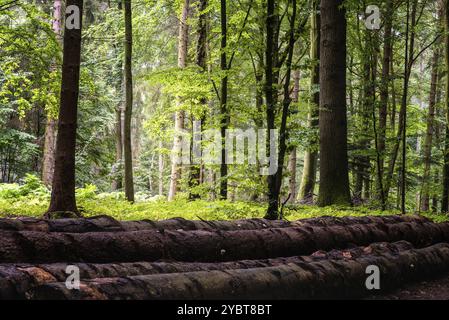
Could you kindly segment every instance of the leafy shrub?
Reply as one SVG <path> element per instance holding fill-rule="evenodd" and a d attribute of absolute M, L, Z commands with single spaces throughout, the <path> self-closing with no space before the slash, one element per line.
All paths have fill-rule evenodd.
<path fill-rule="evenodd" d="M 0 198 L 5 199 L 14 199 L 18 200 L 22 197 L 31 197 L 39 199 L 46 198 L 49 196 L 49 191 L 46 187 L 37 176 L 31 174 L 27 174 L 23 180 L 23 185 L 15 184 L 4 184 L 0 185 Z"/>

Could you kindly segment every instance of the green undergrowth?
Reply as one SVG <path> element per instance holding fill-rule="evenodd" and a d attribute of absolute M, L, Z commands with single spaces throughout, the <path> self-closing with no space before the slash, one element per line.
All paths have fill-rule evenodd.
<path fill-rule="evenodd" d="M 144 193 L 139 193 L 135 196 L 137 200 L 135 204 L 131 204 L 124 199 L 123 193 L 99 193 L 94 185 L 89 185 L 84 188 L 77 190 L 77 199 L 78 205 L 84 216 L 89 217 L 99 215 L 108 215 L 118 220 L 140 220 L 144 219 L 159 220 L 180 217 L 191 220 L 228 220 L 248 218 L 259 218 L 264 216 L 266 209 L 266 205 L 260 203 L 200 200 L 196 201 L 189 201 L 183 194 L 171 203 L 158 196 L 152 197 Z M 19 216 L 38 217 L 42 216 L 48 208 L 50 198 L 50 194 L 46 187 L 42 185 L 38 178 L 31 176 L 27 176 L 22 184 L 0 184 L 0 217 L 15 217 Z M 353 207 L 349 208 L 335 207 L 320 208 L 313 206 L 294 205 L 284 208 L 284 219 L 291 220 L 327 216 L 343 217 L 348 216 L 383 215 L 399 214 L 395 211 L 382 212 L 378 210 L 373 210 L 367 207 Z M 445 215 L 428 213 L 421 214 L 438 222 L 449 221 L 449 217 Z"/>

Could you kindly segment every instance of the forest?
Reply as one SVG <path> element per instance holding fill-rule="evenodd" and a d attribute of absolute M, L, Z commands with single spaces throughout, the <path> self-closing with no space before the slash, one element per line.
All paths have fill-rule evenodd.
<path fill-rule="evenodd" d="M 449 298 L 449 0 L 0 0 L 0 299 L 330 299 L 353 298 L 410 299 Z M 67 286 L 68 267 L 74 267 L 82 286 Z M 381 282 L 368 284 L 368 269 L 381 272 Z M 438 275 L 444 277 L 421 283 Z"/>

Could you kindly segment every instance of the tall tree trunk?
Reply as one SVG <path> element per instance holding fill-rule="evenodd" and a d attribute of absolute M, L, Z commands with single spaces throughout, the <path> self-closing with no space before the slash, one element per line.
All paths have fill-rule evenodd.
<path fill-rule="evenodd" d="M 198 38 L 196 54 L 196 63 L 198 67 L 200 67 L 202 73 L 206 72 L 207 54 L 207 15 L 205 12 L 207 8 L 207 0 L 200 0 L 198 9 L 199 11 L 198 28 L 197 32 L 198 34 Z M 190 189 L 200 185 L 202 183 L 201 179 L 204 169 L 204 164 L 201 160 L 201 164 L 195 164 L 191 163 L 189 182 L 189 187 Z M 189 198 L 192 200 L 200 198 L 200 194 L 194 191 L 190 190 Z M 206 116 L 207 115 L 203 114 L 200 119 L 202 128 L 205 124 Z M 208 104 L 206 99 L 201 99 L 201 103 L 204 107 Z M 193 142 L 194 136 L 193 132 L 192 132 L 192 137 L 191 146 L 193 146 Z M 191 159 L 193 159 L 193 151 L 191 154 Z M 194 126 L 192 126 L 192 131 L 193 130 Z"/>
<path fill-rule="evenodd" d="M 124 140 L 124 151 L 125 173 L 125 192 L 127 200 L 134 203 L 134 192 L 133 169 L 133 164 L 131 130 L 133 99 L 133 87 L 132 64 L 132 47 L 133 43 L 132 32 L 132 13 L 131 0 L 124 0 L 125 30 L 125 93 L 126 91 L 125 100 L 125 117 Z"/>
<path fill-rule="evenodd" d="M 347 142 L 346 85 L 346 19 L 345 15 L 346 11 L 343 5 L 343 0 L 321 0 L 321 34 L 320 63 L 320 111 L 319 115 L 320 123 L 320 187 L 318 203 L 321 207 L 335 204 L 347 205 L 351 203 L 349 184 Z"/>
<path fill-rule="evenodd" d="M 406 214 L 406 187 L 407 169 L 406 165 L 407 147 L 407 107 L 409 88 L 409 84 L 414 58 L 414 53 L 415 31 L 418 0 L 413 0 L 411 14 L 409 8 L 410 4 L 410 0 L 407 0 L 407 14 L 406 37 L 404 72 L 404 81 L 402 101 L 403 115 L 402 146 L 402 155 L 401 178 L 401 210 L 402 214 Z M 411 26 L 409 25 L 411 20 Z M 410 37 L 410 42 L 409 39 L 409 33 Z"/>
<path fill-rule="evenodd" d="M 280 195 L 282 184 L 285 157 L 287 149 L 287 138 L 288 136 L 287 121 L 289 114 L 290 105 L 292 100 L 290 94 L 290 88 L 292 64 L 295 42 L 295 30 L 297 6 L 296 0 L 291 0 L 292 10 L 292 15 L 290 18 L 289 37 L 288 48 L 286 63 L 286 72 L 285 77 L 282 108 L 281 119 L 281 123 L 279 135 L 279 152 L 278 157 L 277 170 L 272 179 L 269 179 L 269 191 L 269 204 L 266 216 L 267 219 L 278 219 L 279 215 Z M 274 121 L 275 113 L 275 109 L 270 111 L 274 113 L 270 116 Z M 268 126 L 268 129 L 274 129 L 274 122 L 272 127 Z"/>
<path fill-rule="evenodd" d="M 444 158 L 443 179 L 443 183 L 442 206 L 441 211 L 446 214 L 449 210 L 449 0 L 445 0 L 444 4 L 445 12 L 445 31 L 444 35 L 445 43 L 445 57 L 447 77 L 446 78 L 446 94 L 445 98 L 446 116 L 446 135 L 444 145 Z"/>
<path fill-rule="evenodd" d="M 173 201 L 179 188 L 179 180 L 181 179 L 182 169 L 180 162 L 182 149 L 182 139 L 181 132 L 185 127 L 185 112 L 182 110 L 178 110 L 175 115 L 175 134 L 172 152 L 172 163 L 168 200 Z M 178 51 L 178 67 L 182 69 L 186 68 L 187 62 L 188 38 L 189 27 L 188 24 L 188 20 L 190 8 L 190 0 L 184 0 L 182 11 L 179 24 Z M 178 96 L 178 105 L 180 102 Z"/>
<path fill-rule="evenodd" d="M 42 165 L 42 179 L 43 183 L 47 186 L 51 186 L 53 180 L 53 176 L 55 161 L 56 133 L 57 135 L 57 122 L 51 114 L 48 114 L 46 123 L 45 128 L 45 133 L 43 154 Z M 52 27 L 55 34 L 59 40 L 61 36 L 62 10 L 62 0 L 55 0 L 53 7 L 54 10 Z"/>
<path fill-rule="evenodd" d="M 389 89 L 390 77 L 390 68 L 392 57 L 392 36 L 393 4 L 393 0 L 387 0 L 385 11 L 385 20 L 384 41 L 382 67 L 382 72 L 380 90 L 379 124 L 379 130 L 378 149 L 380 156 L 380 167 L 381 175 L 377 182 L 378 186 L 382 183 L 383 172 L 386 143 L 387 113 L 388 114 Z"/>
<path fill-rule="evenodd" d="M 320 88 L 319 90 L 320 70 L 320 31 L 321 25 L 319 9 L 319 0 L 314 0 L 312 4 L 311 26 L 310 37 L 311 45 L 310 58 L 313 63 L 311 70 L 312 73 L 310 87 L 309 118 L 309 127 L 313 130 L 318 129 L 319 122 L 318 118 L 319 114 Z M 298 196 L 300 201 L 304 203 L 313 203 L 315 185 L 316 181 L 317 162 L 318 156 L 317 147 L 318 139 L 312 139 L 310 148 L 306 152 L 304 158 L 304 166 L 300 188 Z"/>
<path fill-rule="evenodd" d="M 393 0 L 387 0 L 385 10 L 386 14 L 385 16 L 384 39 L 382 67 L 382 71 L 380 89 L 379 125 L 377 131 L 375 120 L 375 113 L 373 114 L 373 118 L 375 129 L 376 140 L 377 160 L 376 171 L 377 169 L 376 188 L 377 195 L 379 198 L 382 210 L 386 210 L 386 201 L 384 191 L 384 171 L 386 144 L 387 122 L 389 95 L 389 87 L 391 74 L 392 72 L 391 67 L 393 56 L 392 44 L 393 4 Z M 394 118 L 392 122 L 394 125 Z"/>
<path fill-rule="evenodd" d="M 267 0 L 266 31 L 266 55 L 265 72 L 266 76 L 265 83 L 265 90 L 267 114 L 267 130 L 275 129 L 275 114 L 277 102 L 277 95 L 274 89 L 274 86 L 277 82 L 274 73 L 274 69 L 277 62 L 277 43 L 276 34 L 277 22 L 278 22 L 276 10 L 276 5 L 274 0 Z M 267 214 L 266 218 L 273 219 L 277 219 L 278 215 L 278 199 L 276 195 L 276 175 L 272 174 L 267 177 L 268 189 L 269 211 L 269 217 Z M 266 147 L 269 153 L 272 150 L 269 135 L 267 134 Z"/>
<path fill-rule="evenodd" d="M 221 81 L 220 106 L 221 128 L 221 137 L 222 141 L 220 174 L 221 178 L 220 183 L 220 195 L 221 199 L 227 199 L 228 195 L 228 167 L 226 161 L 226 149 L 225 145 L 226 131 L 229 125 L 230 120 L 227 108 L 228 96 L 228 77 L 227 73 L 228 69 L 227 54 L 226 55 L 227 45 L 227 5 L 226 0 L 221 0 L 221 53 L 220 62 L 221 70 L 223 73 Z"/>
<path fill-rule="evenodd" d="M 430 205 L 430 197 L 429 193 L 430 191 L 429 187 L 431 170 L 431 160 L 433 140 L 434 126 L 435 112 L 436 94 L 438 83 L 438 76 L 439 58 L 440 56 L 439 49 L 436 49 L 433 56 L 432 61 L 432 67 L 431 84 L 429 100 L 429 105 L 427 121 L 427 128 L 424 147 L 424 170 L 422 178 L 422 185 L 420 199 L 420 210 L 425 211 L 429 211 Z"/>
<path fill-rule="evenodd" d="M 123 159 L 123 133 L 124 129 L 122 117 L 123 117 L 123 102 L 121 98 L 119 103 L 116 107 L 115 140 L 116 152 L 115 157 L 116 167 L 115 178 L 112 184 L 112 189 L 117 191 L 123 189 L 123 175 L 122 171 Z M 115 46 L 117 60 L 116 73 L 117 80 L 116 87 L 117 92 L 123 93 L 124 78 L 123 75 L 123 61 L 119 58 L 122 47 L 121 43 L 119 41 Z M 118 10 L 121 11 L 123 10 L 123 5 L 120 0 L 118 3 Z"/>
<path fill-rule="evenodd" d="M 61 95 L 58 130 L 55 157 L 55 165 L 50 206 L 48 212 L 69 212 L 78 213 L 75 196 L 75 156 L 79 87 L 81 48 L 81 39 L 83 0 L 67 0 L 66 7 L 73 6 L 79 7 L 79 19 L 80 23 L 79 28 L 65 28 L 62 72 Z"/>

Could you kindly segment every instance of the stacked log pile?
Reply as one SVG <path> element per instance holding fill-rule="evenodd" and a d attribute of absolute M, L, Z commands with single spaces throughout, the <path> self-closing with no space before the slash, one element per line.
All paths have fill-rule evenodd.
<path fill-rule="evenodd" d="M 302 299 L 355 298 L 374 294 L 365 286 L 367 266 L 377 266 L 381 274 L 381 292 L 399 287 L 403 284 L 449 271 L 449 223 L 437 224 L 417 216 L 356 217 L 340 218 L 327 217 L 290 222 L 255 219 L 232 221 L 191 221 L 176 219 L 156 222 L 150 221 L 120 222 L 105 216 L 88 219 L 42 220 L 38 219 L 0 219 L 0 299 Z M 81 283 L 79 289 L 69 289 L 66 284 L 67 276 L 66 269 L 68 265 L 78 267 Z"/>

